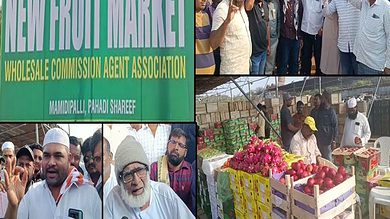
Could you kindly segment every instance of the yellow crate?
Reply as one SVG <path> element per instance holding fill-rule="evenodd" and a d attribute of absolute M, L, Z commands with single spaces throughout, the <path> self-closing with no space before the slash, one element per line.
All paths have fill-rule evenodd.
<path fill-rule="evenodd" d="M 246 217 L 246 219 L 260 219 L 260 215 L 257 214 L 257 212 L 247 211 L 245 215 Z"/>
<path fill-rule="evenodd" d="M 233 196 L 235 204 L 237 204 L 243 208 L 241 209 L 245 209 L 243 207 L 245 204 L 245 200 L 243 195 L 241 194 L 235 194 L 235 192 Z"/>
<path fill-rule="evenodd" d="M 253 176 L 254 174 L 247 173 L 242 171 L 240 171 L 241 184 L 242 186 L 243 187 L 250 190 L 253 190 L 254 181 Z"/>
<path fill-rule="evenodd" d="M 256 193 L 256 197 L 255 198 L 258 202 L 262 203 L 266 206 L 271 206 L 271 198 L 270 194 L 267 194 L 259 192 L 260 193 Z"/>
<path fill-rule="evenodd" d="M 246 201 L 244 206 L 247 212 L 248 211 L 257 212 L 257 204 L 255 199 L 246 199 L 245 197 L 245 201 Z"/>
<path fill-rule="evenodd" d="M 270 196 L 270 190 L 271 192 L 270 185 L 270 181 L 268 177 L 263 177 L 263 176 L 259 174 L 255 174 L 253 175 L 254 183 L 254 191 L 257 193 L 261 192 L 265 194 Z"/>
<path fill-rule="evenodd" d="M 245 214 L 242 212 L 236 209 L 235 210 L 236 219 L 246 219 Z"/>
<path fill-rule="evenodd" d="M 245 198 L 245 199 L 249 200 L 248 199 L 256 200 L 256 194 L 253 190 L 245 189 L 246 190 L 242 190 L 244 191 L 242 192 Z"/>
<path fill-rule="evenodd" d="M 258 213 L 262 219 L 271 219 L 271 208 L 259 202 L 257 202 L 258 206 Z"/>
<path fill-rule="evenodd" d="M 378 185 L 381 186 L 386 187 L 390 187 L 390 173 L 385 174 L 378 182 Z"/>
<path fill-rule="evenodd" d="M 380 205 L 379 208 L 379 214 L 382 216 L 386 218 L 390 218 L 390 206 L 386 206 Z"/>

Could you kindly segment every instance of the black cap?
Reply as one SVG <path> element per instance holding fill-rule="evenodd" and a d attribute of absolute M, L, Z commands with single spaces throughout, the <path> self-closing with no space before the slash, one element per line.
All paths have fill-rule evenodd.
<path fill-rule="evenodd" d="M 34 160 L 34 158 L 33 153 L 30 147 L 26 145 L 27 146 L 25 146 L 20 149 L 19 150 L 16 155 L 16 158 L 19 159 L 19 157 L 24 155 L 29 157 L 33 162 Z"/>

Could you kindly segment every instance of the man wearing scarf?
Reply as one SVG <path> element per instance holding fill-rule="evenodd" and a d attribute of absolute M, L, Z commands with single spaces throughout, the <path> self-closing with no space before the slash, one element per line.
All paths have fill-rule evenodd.
<path fill-rule="evenodd" d="M 70 165 L 71 158 L 69 151 L 69 137 L 64 131 L 58 128 L 53 128 L 48 131 L 45 136 L 43 146 L 42 175 L 45 180 L 34 184 L 24 196 L 23 196 L 27 181 L 27 171 L 24 169 L 23 179 L 20 179 L 19 174 L 23 171 L 18 167 L 14 167 L 11 175 L 6 172 L 6 187 L 9 203 L 6 215 L 7 218 L 16 218 L 16 211 L 18 219 L 37 218 L 66 218 L 70 217 L 75 218 L 102 218 L 101 212 L 102 204 L 96 191 L 90 184 L 76 169 Z"/>
<path fill-rule="evenodd" d="M 170 186 L 183 201 L 190 210 L 191 208 L 191 179 L 192 171 L 191 164 L 183 159 L 187 156 L 188 149 L 187 144 L 189 139 L 188 135 L 181 128 L 175 128 L 170 134 L 169 139 L 167 144 L 167 148 L 166 155 L 162 156 L 157 162 L 152 163 L 151 167 L 150 176 L 151 180 L 161 182 L 166 184 Z"/>

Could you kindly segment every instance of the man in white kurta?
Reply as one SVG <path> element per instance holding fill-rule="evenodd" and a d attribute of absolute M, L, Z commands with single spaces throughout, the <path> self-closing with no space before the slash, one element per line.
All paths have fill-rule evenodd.
<path fill-rule="evenodd" d="M 368 143 L 371 136 L 371 132 L 370 127 L 368 120 L 362 113 L 358 112 L 357 107 L 357 100 L 354 98 L 350 98 L 347 103 L 348 111 L 348 115 L 345 121 L 344 129 L 342 138 L 341 143 L 341 147 L 346 146 L 363 146 Z"/>
<path fill-rule="evenodd" d="M 104 208 L 104 218 L 109 219 L 125 218 L 148 219 L 154 219 L 158 218 L 165 219 L 196 219 L 185 204 L 175 192 L 166 184 L 151 181 L 149 175 L 149 166 L 148 159 L 141 145 L 132 136 L 127 136 L 118 147 L 115 156 L 115 172 L 117 177 L 118 185 L 114 187 L 108 196 Z"/>
<path fill-rule="evenodd" d="M 76 168 L 70 166 L 69 139 L 68 135 L 62 130 L 58 128 L 53 128 L 46 133 L 43 146 L 44 148 L 43 154 L 42 169 L 45 180 L 33 185 L 22 199 L 17 210 L 17 219 L 31 219 L 40 218 L 44 219 L 63 218 L 91 218 L 98 219 L 102 218 L 101 211 L 102 206 L 101 201 L 95 188 L 89 184 L 77 170 Z"/>

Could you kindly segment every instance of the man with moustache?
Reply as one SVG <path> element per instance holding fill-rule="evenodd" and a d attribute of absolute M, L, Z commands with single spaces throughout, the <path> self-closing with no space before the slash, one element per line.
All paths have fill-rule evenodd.
<path fill-rule="evenodd" d="M 27 179 L 24 177 L 20 183 L 19 174 L 10 176 L 6 173 L 6 186 L 9 202 L 6 218 L 16 218 L 16 211 L 18 219 L 37 218 L 101 218 L 101 203 L 96 191 L 83 177 L 76 169 L 70 165 L 71 160 L 69 149 L 69 137 L 64 131 L 58 128 L 53 128 L 48 131 L 45 136 L 43 145 L 42 176 L 46 179 L 34 184 L 24 196 L 19 194 L 24 193 Z"/>
<path fill-rule="evenodd" d="M 363 146 L 367 143 L 371 136 L 370 126 L 366 117 L 362 113 L 358 112 L 357 107 L 357 100 L 353 97 L 347 101 L 347 112 L 348 116 L 345 121 L 344 130 L 341 142 L 341 147 L 346 146 Z"/>
<path fill-rule="evenodd" d="M 41 165 L 43 157 L 43 148 L 40 144 L 36 143 L 32 144 L 29 145 L 29 146 L 33 153 L 34 159 L 34 169 L 33 182 L 37 182 L 42 180 L 41 175 Z"/>
<path fill-rule="evenodd" d="M 102 129 L 98 129 L 93 135 L 90 143 L 91 149 L 93 152 L 94 159 L 94 163 L 98 172 L 100 173 L 100 177 L 98 181 L 95 186 L 98 192 L 101 199 L 105 202 L 106 199 L 109 193 L 117 184 L 115 178 L 115 174 L 112 167 L 112 159 L 113 155 L 110 149 L 110 143 L 103 135 Z"/>
<path fill-rule="evenodd" d="M 115 154 L 115 172 L 118 185 L 113 188 L 108 196 L 107 200 L 104 207 L 104 218 L 123 218 L 150 219 L 161 218 L 170 219 L 195 218 L 185 204 L 169 186 L 164 183 L 151 181 L 149 175 L 149 164 L 148 159 L 141 145 L 132 136 L 127 136 L 119 145 Z"/>
<path fill-rule="evenodd" d="M 84 163 L 86 168 L 86 172 L 85 177 L 87 180 L 92 181 L 93 185 L 97 185 L 97 183 L 100 177 L 100 173 L 97 170 L 95 165 L 93 161 L 93 152 L 91 151 L 90 142 L 92 136 L 91 136 L 84 141 L 82 146 L 81 149 L 83 156 Z"/>
<path fill-rule="evenodd" d="M 81 144 L 80 140 L 76 137 L 75 136 L 71 136 L 69 137 L 70 141 L 70 152 L 72 156 L 71 165 L 73 165 L 80 173 L 84 175 L 84 171 L 83 170 L 80 166 L 81 150 Z"/>
<path fill-rule="evenodd" d="M 169 139 L 167 145 L 167 150 L 166 155 L 162 156 L 157 162 L 152 163 L 151 167 L 150 176 L 151 180 L 164 183 L 170 186 L 183 201 L 187 206 L 187 207 L 191 209 L 191 183 L 192 168 L 190 163 L 184 160 L 187 154 L 188 150 L 188 144 L 189 138 L 187 134 L 180 128 L 175 128 L 170 134 Z"/>
<path fill-rule="evenodd" d="M 221 59 L 220 70 L 220 75 L 229 74 L 244 74 L 249 75 L 250 67 L 250 59 L 252 52 L 251 37 L 248 17 L 245 10 L 244 4 L 244 0 L 222 0 L 218 5 L 213 15 L 213 19 L 210 37 L 210 47 L 215 48 L 220 47 L 220 55 Z"/>
<path fill-rule="evenodd" d="M 300 128 L 293 125 L 293 120 L 291 114 L 291 113 L 288 107 L 292 106 L 292 101 L 293 97 L 288 93 L 284 93 L 283 96 L 283 105 L 280 111 L 281 125 L 281 136 L 283 144 L 285 150 L 288 151 L 290 150 L 290 144 L 292 139 L 296 132 L 297 132 L 301 129 Z"/>

